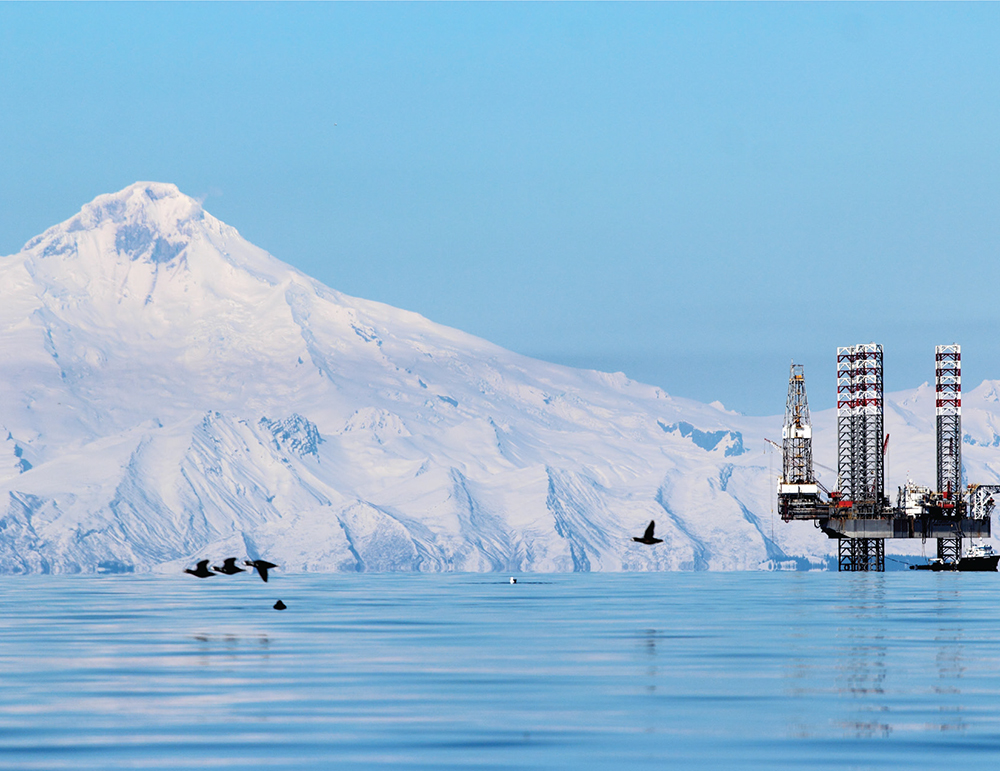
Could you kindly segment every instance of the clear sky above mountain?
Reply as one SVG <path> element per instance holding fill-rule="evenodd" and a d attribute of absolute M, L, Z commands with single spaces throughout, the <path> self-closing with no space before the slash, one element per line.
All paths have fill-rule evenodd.
<path fill-rule="evenodd" d="M 992 301 L 1000 270 L 1000 56 L 1000 5 L 903 4 L 393 4 L 2 4 L 0 17 L 0 253 L 8 254 L 91 199 L 144 178 L 172 182 L 255 243 L 340 291 L 406 308 L 529 355 L 578 366 L 619 371 L 675 393 L 758 414 L 781 412 L 789 360 L 804 362 L 814 406 L 833 403 L 835 346 L 875 340 L 886 346 L 886 386 L 911 387 L 933 376 L 933 345 L 954 340 L 964 345 L 966 383 L 1000 377 L 1000 343 Z"/>

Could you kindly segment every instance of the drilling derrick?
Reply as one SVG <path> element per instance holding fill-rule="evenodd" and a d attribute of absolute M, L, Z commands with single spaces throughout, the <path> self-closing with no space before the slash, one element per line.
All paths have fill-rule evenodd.
<path fill-rule="evenodd" d="M 804 378 L 804 366 L 792 363 L 783 430 L 783 480 L 789 484 L 813 484 L 812 448 L 811 443 L 812 434 Z"/>
<path fill-rule="evenodd" d="M 961 348 L 959 344 L 935 346 L 937 490 L 936 503 L 940 506 L 942 514 L 962 516 L 961 423 Z M 945 560 L 958 561 L 961 557 L 961 535 L 950 537 L 938 538 L 938 557 Z"/>
<path fill-rule="evenodd" d="M 804 367 L 793 363 L 791 367 L 782 438 L 782 476 L 779 482 L 779 506 L 781 515 L 784 520 L 800 518 L 815 518 L 814 510 L 820 499 L 821 487 L 814 477 L 812 454 L 812 433 L 804 377 Z"/>

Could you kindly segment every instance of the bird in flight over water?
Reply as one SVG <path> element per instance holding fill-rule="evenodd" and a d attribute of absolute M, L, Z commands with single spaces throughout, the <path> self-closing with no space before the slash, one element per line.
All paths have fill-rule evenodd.
<path fill-rule="evenodd" d="M 239 572 L 247 572 L 243 569 L 235 565 L 237 558 L 233 557 L 224 560 L 223 567 L 216 566 L 212 566 L 212 568 L 215 572 L 229 575 L 233 575 Z"/>
<path fill-rule="evenodd" d="M 649 545 L 651 545 L 664 542 L 663 539 L 659 539 L 654 537 L 655 520 L 651 520 L 642 537 L 633 537 L 633 541 Z"/>
<path fill-rule="evenodd" d="M 243 564 L 256 568 L 264 583 L 268 581 L 268 570 L 278 566 L 267 561 L 258 559 L 253 561 L 245 560 Z"/>
<path fill-rule="evenodd" d="M 208 569 L 208 564 L 209 560 L 203 560 L 197 563 L 196 569 L 193 570 L 189 568 L 185 569 L 184 572 L 201 578 L 209 577 L 215 574 Z"/>

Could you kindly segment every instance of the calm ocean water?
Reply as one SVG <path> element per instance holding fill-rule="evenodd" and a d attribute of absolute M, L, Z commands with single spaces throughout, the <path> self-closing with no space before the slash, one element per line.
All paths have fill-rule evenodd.
<path fill-rule="evenodd" d="M 240 767 L 287 769 L 873 768 L 992 767 L 1000 763 L 1000 575 L 931 573 L 847 574 L 825 573 L 661 574 L 522 576 L 516 586 L 492 575 L 280 575 L 266 585 L 254 577 L 10 577 L 0 585 L 0 769 L 228 769 Z M 280 597 L 289 607 L 281 613 L 271 607 Z"/>

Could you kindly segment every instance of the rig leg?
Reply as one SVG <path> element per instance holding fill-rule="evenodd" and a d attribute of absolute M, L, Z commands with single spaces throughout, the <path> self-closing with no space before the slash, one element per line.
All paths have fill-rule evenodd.
<path fill-rule="evenodd" d="M 838 572 L 885 572 L 884 539 L 848 538 L 839 538 L 838 543 Z"/>
<path fill-rule="evenodd" d="M 871 569 L 872 569 L 878 572 L 885 572 L 885 562 L 884 539 L 873 539 L 872 543 L 874 547 L 873 551 L 874 565 Z"/>
<path fill-rule="evenodd" d="M 937 538 L 937 554 L 938 558 L 948 562 L 956 563 L 960 560 L 962 549 L 962 540 L 960 536 L 955 537 L 941 538 Z"/>
<path fill-rule="evenodd" d="M 852 572 L 858 569 L 856 566 L 857 562 L 856 557 L 857 547 L 857 543 L 856 539 L 842 538 L 838 538 L 838 568 L 839 572 Z"/>

